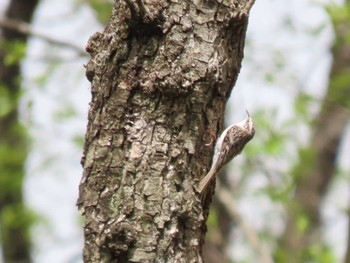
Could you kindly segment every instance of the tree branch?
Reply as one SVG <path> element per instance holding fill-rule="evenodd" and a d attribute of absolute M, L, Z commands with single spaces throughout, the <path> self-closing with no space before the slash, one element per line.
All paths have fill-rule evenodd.
<path fill-rule="evenodd" d="M 53 44 L 67 47 L 72 49 L 78 52 L 80 56 L 87 56 L 87 54 L 85 50 L 80 46 L 72 43 L 52 36 L 48 36 L 48 35 L 42 32 L 40 32 L 32 28 L 28 23 L 8 18 L 0 18 L 0 27 L 12 30 L 34 37 L 40 38 L 49 42 Z"/>

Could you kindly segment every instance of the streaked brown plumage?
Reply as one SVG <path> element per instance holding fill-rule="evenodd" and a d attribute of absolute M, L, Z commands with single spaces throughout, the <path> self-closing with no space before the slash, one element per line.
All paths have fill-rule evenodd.
<path fill-rule="evenodd" d="M 242 151 L 245 145 L 254 137 L 255 131 L 254 125 L 251 118 L 247 112 L 248 115 L 246 119 L 238 123 L 232 125 L 225 129 L 217 141 L 215 148 L 214 153 L 211 169 L 204 178 L 200 181 L 199 188 L 199 192 L 201 193 L 205 190 L 209 183 L 215 175 L 223 166 L 231 160 Z"/>

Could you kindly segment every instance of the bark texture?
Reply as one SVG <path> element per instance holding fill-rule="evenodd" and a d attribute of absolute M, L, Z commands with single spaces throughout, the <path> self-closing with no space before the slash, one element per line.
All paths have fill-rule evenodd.
<path fill-rule="evenodd" d="M 295 194 L 288 212 L 288 216 L 286 228 L 281 241 L 281 248 L 278 262 L 306 262 L 311 258 L 310 249 L 316 245 L 321 246 L 320 242 L 321 206 L 330 184 L 336 173 L 336 159 L 344 132 L 350 116 L 350 105 L 349 101 L 350 89 L 350 46 L 348 41 L 346 40 L 350 33 L 348 25 L 349 21 L 348 18 L 344 20 L 333 21 L 335 33 L 335 43 L 332 50 L 333 56 L 333 62 L 330 74 L 330 82 L 325 96 L 322 103 L 320 112 L 314 123 L 312 136 L 308 147 L 300 151 L 300 160 L 293 172 L 294 175 L 297 179 Z M 304 230 L 297 227 L 297 222 L 301 217 L 306 218 L 307 226 Z M 344 9 L 350 10 L 346 5 Z"/>
<path fill-rule="evenodd" d="M 92 85 L 92 99 L 89 112 L 83 159 L 84 172 L 80 186 L 79 206 L 86 219 L 84 227 L 85 238 L 84 262 L 202 262 L 201 253 L 208 207 L 207 201 L 203 208 L 197 188 L 199 180 L 207 171 L 214 145 L 205 146 L 211 132 L 217 133 L 222 127 L 225 105 L 240 70 L 248 15 L 252 1 L 225 1 L 221 3 L 214 1 L 139 1 L 126 0 L 115 2 L 112 16 L 105 30 L 92 36 L 86 49 L 92 56 L 86 67 L 86 74 Z"/>
<path fill-rule="evenodd" d="M 27 40 L 27 36 L 14 30 L 2 28 L 0 35 L 0 95 L 1 99 L 0 126 L 0 210 L 1 241 L 4 263 L 31 262 L 30 252 L 31 244 L 29 234 L 30 220 L 24 203 L 22 190 L 24 173 L 24 167 L 27 154 L 27 140 L 25 131 L 18 119 L 18 111 L 20 95 L 20 58 L 12 63 L 7 62 L 6 57 L 12 55 L 9 47 L 21 43 L 25 45 Z M 11 0 L 4 15 L 8 18 L 20 21 L 30 22 L 38 2 L 37 0 Z"/>

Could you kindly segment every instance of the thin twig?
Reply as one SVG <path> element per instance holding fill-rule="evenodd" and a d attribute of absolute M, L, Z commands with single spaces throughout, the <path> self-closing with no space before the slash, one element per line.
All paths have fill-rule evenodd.
<path fill-rule="evenodd" d="M 43 39 L 53 44 L 64 46 L 71 48 L 77 51 L 78 51 L 79 55 L 82 56 L 86 56 L 87 54 L 85 50 L 82 47 L 67 41 L 63 40 L 50 36 L 46 34 L 33 29 L 28 23 L 12 19 L 6 18 L 0 18 L 0 27 L 9 29 L 14 30 L 27 35 Z"/>
<path fill-rule="evenodd" d="M 261 256 L 262 263 L 273 263 L 272 257 L 265 247 L 259 242 L 258 236 L 256 232 L 247 224 L 238 211 L 237 206 L 229 191 L 223 187 L 221 187 L 217 179 L 216 185 L 217 188 L 216 195 L 221 203 L 225 205 L 227 211 L 230 215 L 234 219 L 245 234 L 249 242 Z"/>

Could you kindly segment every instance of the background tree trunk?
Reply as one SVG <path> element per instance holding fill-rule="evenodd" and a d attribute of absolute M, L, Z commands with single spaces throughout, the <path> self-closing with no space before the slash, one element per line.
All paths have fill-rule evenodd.
<path fill-rule="evenodd" d="M 95 34 L 89 41 L 87 48 L 92 57 L 86 66 L 88 79 L 92 82 L 92 93 L 83 159 L 84 172 L 80 187 L 79 206 L 86 219 L 84 229 L 85 237 L 84 262 L 153 262 L 159 260 L 170 262 L 201 262 L 201 249 L 204 237 L 204 223 L 207 216 L 210 197 L 205 200 L 203 208 L 199 194 L 196 189 L 200 178 L 204 176 L 211 158 L 214 145 L 206 146 L 211 133 L 218 133 L 222 127 L 225 105 L 240 70 L 248 15 L 253 1 L 234 1 L 219 4 L 213 1 L 182 1 L 178 3 L 166 1 L 115 1 L 112 17 L 104 32 Z"/>
<path fill-rule="evenodd" d="M 27 35 L 22 34 L 14 30 L 2 28 L 0 35 L 0 94 L 2 98 L 0 109 L 0 210 L 1 241 L 4 262 L 31 262 L 30 251 L 31 246 L 29 229 L 31 224 L 31 220 L 24 203 L 22 190 L 24 173 L 24 166 L 27 155 L 27 139 L 25 131 L 18 119 L 18 111 L 20 95 L 20 63 L 23 56 L 27 39 Z M 11 0 L 5 14 L 6 18 L 14 19 L 21 21 L 30 22 L 38 2 L 37 0 Z M 16 58 L 9 61 L 9 57 Z"/>
<path fill-rule="evenodd" d="M 212 220 L 211 225 L 208 225 L 208 230 L 207 234 L 206 241 L 203 248 L 203 255 L 206 262 L 228 262 L 228 254 L 227 254 L 230 238 L 234 224 L 235 223 L 233 219 L 227 212 L 226 207 L 217 199 L 217 195 L 213 199 L 213 203 L 210 211 L 211 215 L 214 215 L 214 220 Z"/>

